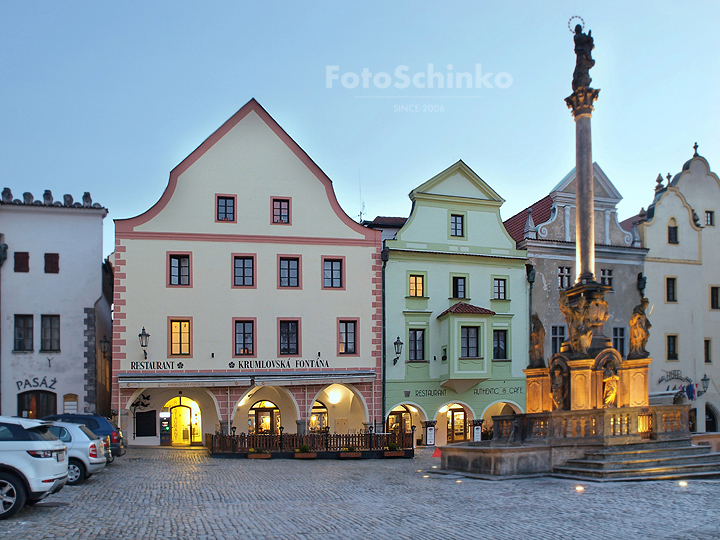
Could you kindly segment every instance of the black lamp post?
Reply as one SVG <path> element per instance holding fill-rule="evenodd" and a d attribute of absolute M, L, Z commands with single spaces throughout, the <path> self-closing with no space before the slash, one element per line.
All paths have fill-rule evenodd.
<path fill-rule="evenodd" d="M 699 396 L 707 392 L 709 385 L 710 379 L 705 373 L 703 377 L 701 380 L 702 387 L 703 389 L 702 394 L 698 394 Z"/>
<path fill-rule="evenodd" d="M 102 355 L 107 360 L 109 356 L 110 342 L 105 335 L 100 341 L 100 345 Z"/>
<path fill-rule="evenodd" d="M 143 349 L 144 354 L 144 358 L 147 359 L 147 350 L 150 334 L 147 333 L 144 327 L 143 327 L 141 332 L 138 336 L 141 348 Z"/>
<path fill-rule="evenodd" d="M 403 343 L 400 339 L 399 335 L 394 343 L 394 347 L 396 355 L 396 356 L 393 360 L 393 365 L 396 365 L 399 358 L 401 354 Z"/>

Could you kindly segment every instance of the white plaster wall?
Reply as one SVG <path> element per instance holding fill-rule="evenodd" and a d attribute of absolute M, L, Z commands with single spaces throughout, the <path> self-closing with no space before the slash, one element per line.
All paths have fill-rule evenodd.
<path fill-rule="evenodd" d="M 193 316 L 193 358 L 179 358 L 189 370 L 227 370 L 232 357 L 234 338 L 233 317 L 256 317 L 257 359 L 277 359 L 277 318 L 301 318 L 301 358 L 315 359 L 319 351 L 322 358 L 332 361 L 331 367 L 372 367 L 375 359 L 371 356 L 372 276 L 372 254 L 376 248 L 274 244 L 239 244 L 228 242 L 132 241 L 121 241 L 128 246 L 126 273 L 126 357 L 121 363 L 121 369 L 129 370 L 131 361 L 145 360 L 136 336 L 144 326 L 151 336 L 148 349 L 148 361 L 165 361 L 169 359 L 167 318 Z M 192 251 L 192 286 L 188 288 L 166 288 L 166 251 Z M 232 252 L 256 253 L 256 289 L 232 289 Z M 277 288 L 277 253 L 302 255 L 302 289 Z M 337 355 L 337 317 L 359 318 L 359 357 Z M 322 255 L 345 256 L 347 290 L 321 290 L 322 264 Z"/>
<path fill-rule="evenodd" d="M 681 370 L 684 377 L 689 377 L 698 385 L 705 374 L 710 378 L 709 391 L 691 405 L 697 409 L 698 431 L 705 431 L 705 402 L 720 410 L 720 310 L 712 310 L 710 306 L 710 286 L 720 286 L 720 232 L 717 224 L 720 208 L 720 183 L 703 158 L 693 158 L 673 188 L 669 188 L 655 205 L 653 220 L 642 225 L 644 242 L 650 249 L 645 267 L 648 284 L 645 294 L 654 305 L 650 320 L 653 325 L 648 345 L 653 361 L 650 367 L 650 391 L 664 391 L 685 383 L 677 380 L 659 383 L 658 379 L 671 370 Z M 676 276 L 678 281 L 678 302 L 672 305 L 665 302 L 665 276 Z M 666 356 L 666 334 L 678 334 L 678 361 L 667 361 Z M 679 233 L 679 244 L 667 245 L 667 223 L 672 216 L 676 219 Z M 711 339 L 712 363 L 705 363 L 703 342 L 707 339 Z M 704 226 L 705 210 L 715 211 L 716 226 Z M 701 229 L 692 224 L 692 208 L 700 217 Z"/>

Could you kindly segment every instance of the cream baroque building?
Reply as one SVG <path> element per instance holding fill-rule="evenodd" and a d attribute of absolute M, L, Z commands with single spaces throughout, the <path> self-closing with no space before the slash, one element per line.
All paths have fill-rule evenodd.
<path fill-rule="evenodd" d="M 291 433 L 328 429 L 337 433 L 359 432 L 380 418 L 381 287 L 380 233 L 358 225 L 343 212 L 336 199 L 331 181 L 255 100 L 251 100 L 171 172 L 169 183 L 159 202 L 140 216 L 116 221 L 116 249 L 113 406 L 120 411 L 120 423 L 134 444 L 201 444 L 206 433 L 222 432 Z M 138 337 L 149 335 L 146 348 Z"/>
<path fill-rule="evenodd" d="M 685 399 L 692 400 L 691 421 L 693 431 L 717 431 L 720 418 L 720 354 L 720 248 L 720 232 L 717 225 L 717 213 L 720 208 L 720 180 L 703 157 L 696 154 L 682 166 L 682 170 L 664 185 L 662 177 L 658 177 L 654 200 L 647 211 L 627 221 L 635 221 L 644 246 L 649 249 L 645 264 L 647 280 L 646 294 L 651 305 L 650 320 L 652 327 L 647 347 L 653 359 L 650 369 L 651 394 L 673 393 L 692 385 L 696 392 L 685 393 Z M 703 394 L 702 379 L 708 383 L 708 391 Z"/>

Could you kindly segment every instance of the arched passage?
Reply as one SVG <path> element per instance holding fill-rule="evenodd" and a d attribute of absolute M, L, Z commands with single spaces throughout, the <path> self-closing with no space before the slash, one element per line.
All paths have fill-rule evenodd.
<path fill-rule="evenodd" d="M 718 432 L 718 413 L 714 406 L 706 402 L 705 411 L 705 432 Z"/>
<path fill-rule="evenodd" d="M 369 416 L 366 402 L 362 395 L 353 385 L 334 383 L 323 388 L 316 394 L 312 402 L 308 402 L 308 430 L 313 431 L 313 411 L 318 412 L 322 409 L 319 405 L 325 407 L 325 420 L 330 432 L 337 433 L 362 433 L 366 428 Z"/>
<path fill-rule="evenodd" d="M 516 403 L 508 401 L 498 401 L 489 405 L 483 412 L 481 417 L 483 421 L 482 428 L 482 440 L 491 439 L 493 434 L 493 423 L 492 416 L 498 416 L 511 415 L 523 413 L 521 407 Z"/>

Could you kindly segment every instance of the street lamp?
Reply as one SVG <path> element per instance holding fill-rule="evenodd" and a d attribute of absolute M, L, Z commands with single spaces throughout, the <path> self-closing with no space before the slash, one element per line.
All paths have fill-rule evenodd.
<path fill-rule="evenodd" d="M 103 356 L 103 358 L 107 360 L 109 356 L 110 342 L 107 338 L 108 337 L 104 335 L 102 339 L 100 340 L 100 344 L 101 352 Z"/>
<path fill-rule="evenodd" d="M 394 347 L 396 355 L 396 356 L 393 360 L 393 365 L 396 365 L 399 358 L 401 354 L 403 343 L 400 339 L 399 335 L 394 343 Z"/>
<path fill-rule="evenodd" d="M 147 333 L 144 327 L 143 327 L 141 332 L 138 336 L 141 348 L 143 349 L 144 354 L 144 358 L 147 359 L 147 350 L 150 334 Z"/>
<path fill-rule="evenodd" d="M 702 395 L 708 391 L 710 379 L 705 373 L 703 377 L 701 380 L 702 387 L 703 389 L 702 393 L 698 393 L 698 397 Z"/>

